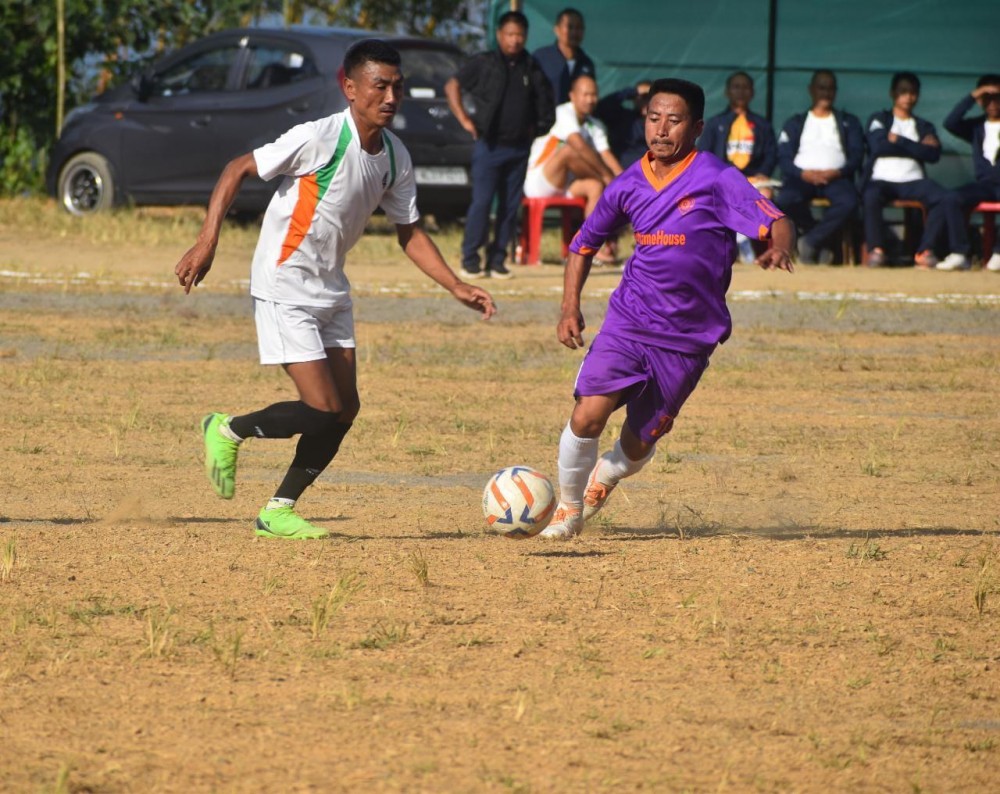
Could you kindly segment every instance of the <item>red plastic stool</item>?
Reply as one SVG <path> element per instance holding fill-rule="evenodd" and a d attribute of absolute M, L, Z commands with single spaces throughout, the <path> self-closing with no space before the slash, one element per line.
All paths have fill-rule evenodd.
<path fill-rule="evenodd" d="M 522 203 L 523 211 L 521 226 L 519 253 L 517 260 L 518 264 L 527 265 L 541 265 L 540 251 L 543 222 L 545 211 L 550 208 L 560 209 L 562 232 L 562 255 L 564 259 L 568 254 L 568 247 L 578 227 L 573 223 L 578 215 L 581 221 L 586 204 L 584 199 L 574 197 L 558 196 L 546 198 L 524 198 Z"/>
<path fill-rule="evenodd" d="M 996 216 L 1000 211 L 1000 202 L 981 202 L 972 209 L 972 213 L 981 213 L 983 220 L 982 245 L 982 253 L 984 266 L 991 256 L 994 244 L 996 240 Z"/>

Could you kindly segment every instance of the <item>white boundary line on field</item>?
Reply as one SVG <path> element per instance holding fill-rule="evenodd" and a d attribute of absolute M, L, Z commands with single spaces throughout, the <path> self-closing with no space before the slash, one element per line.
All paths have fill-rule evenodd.
<path fill-rule="evenodd" d="M 929 295 L 911 295 L 904 292 L 824 291 L 748 290 L 734 290 L 727 294 L 728 301 L 747 302 L 792 298 L 798 300 L 819 302 L 932 305 L 971 305 L 1000 306 L 1000 294 L 940 293 Z M 82 272 L 70 275 L 53 275 L 13 270 L 0 270 L 0 280 L 33 286 L 91 287 L 143 289 L 178 289 L 177 282 L 170 280 L 126 278 L 118 279 Z M 392 286 L 380 285 L 357 285 L 354 290 L 355 295 L 437 296 L 442 294 L 441 290 L 428 284 L 403 282 Z M 562 294 L 562 285 L 521 288 L 505 285 L 503 289 L 494 288 L 490 290 L 495 296 L 519 298 L 544 297 Z M 248 292 L 249 279 L 232 279 L 224 282 L 214 282 L 213 287 Z M 613 290 L 613 286 L 587 289 L 587 295 L 591 297 L 607 297 Z"/>
<path fill-rule="evenodd" d="M 911 295 L 902 292 L 886 293 L 853 291 L 847 292 L 823 291 L 735 290 L 727 293 L 727 300 L 735 302 L 749 302 L 788 298 L 805 301 L 828 302 L 847 302 L 854 301 L 868 303 L 934 305 L 975 305 L 1000 306 L 1000 294 L 942 293 L 931 295 Z M 441 294 L 432 288 L 416 285 L 401 284 L 393 287 L 382 286 L 374 289 L 363 286 L 355 289 L 356 295 L 379 294 L 399 296 Z M 545 288 L 522 290 L 514 288 L 490 289 L 491 294 L 498 297 L 540 297 L 563 294 L 561 285 Z M 588 288 L 585 297 L 608 297 L 614 288 Z"/>

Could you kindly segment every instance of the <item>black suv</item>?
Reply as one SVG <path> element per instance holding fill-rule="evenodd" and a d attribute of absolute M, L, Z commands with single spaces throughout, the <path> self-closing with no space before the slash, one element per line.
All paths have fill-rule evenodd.
<path fill-rule="evenodd" d="M 473 142 L 449 111 L 442 86 L 460 67 L 465 55 L 456 47 L 442 42 L 349 29 L 305 27 L 277 30 L 255 28 L 228 30 L 192 43 L 155 64 L 151 71 L 71 111 L 52 153 L 47 179 L 48 189 L 70 213 L 83 215 L 121 204 L 205 204 L 226 162 L 271 140 L 298 123 L 331 115 L 347 107 L 340 85 L 340 69 L 347 47 L 362 38 L 377 36 L 391 43 L 401 54 L 406 96 L 391 126 L 413 156 L 420 210 L 449 218 L 464 214 L 471 193 L 469 170 Z M 233 209 L 245 212 L 262 212 L 276 186 L 256 179 L 246 181 Z"/>

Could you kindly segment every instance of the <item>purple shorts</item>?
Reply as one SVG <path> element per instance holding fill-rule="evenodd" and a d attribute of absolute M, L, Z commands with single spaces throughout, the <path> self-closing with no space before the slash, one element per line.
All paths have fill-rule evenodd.
<path fill-rule="evenodd" d="M 655 347 L 605 333 L 597 333 L 578 372 L 574 393 L 575 397 L 601 395 L 622 391 L 618 406 L 627 405 L 627 423 L 632 432 L 645 443 L 653 443 L 670 431 L 674 420 L 710 362 L 707 354 L 688 354 Z"/>

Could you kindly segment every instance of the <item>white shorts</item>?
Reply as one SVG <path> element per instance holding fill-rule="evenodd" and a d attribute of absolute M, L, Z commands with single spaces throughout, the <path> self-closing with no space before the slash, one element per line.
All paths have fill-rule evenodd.
<path fill-rule="evenodd" d="M 333 307 L 306 307 L 276 303 L 254 297 L 254 315 L 257 331 L 260 361 L 264 365 L 286 364 L 320 360 L 326 357 L 326 348 L 356 348 L 352 305 Z"/>
<path fill-rule="evenodd" d="M 548 198 L 558 196 L 566 196 L 570 195 L 567 189 L 559 188 L 552 185 L 545 176 L 543 166 L 538 166 L 529 169 L 526 174 L 523 191 L 525 196 L 529 198 Z"/>

